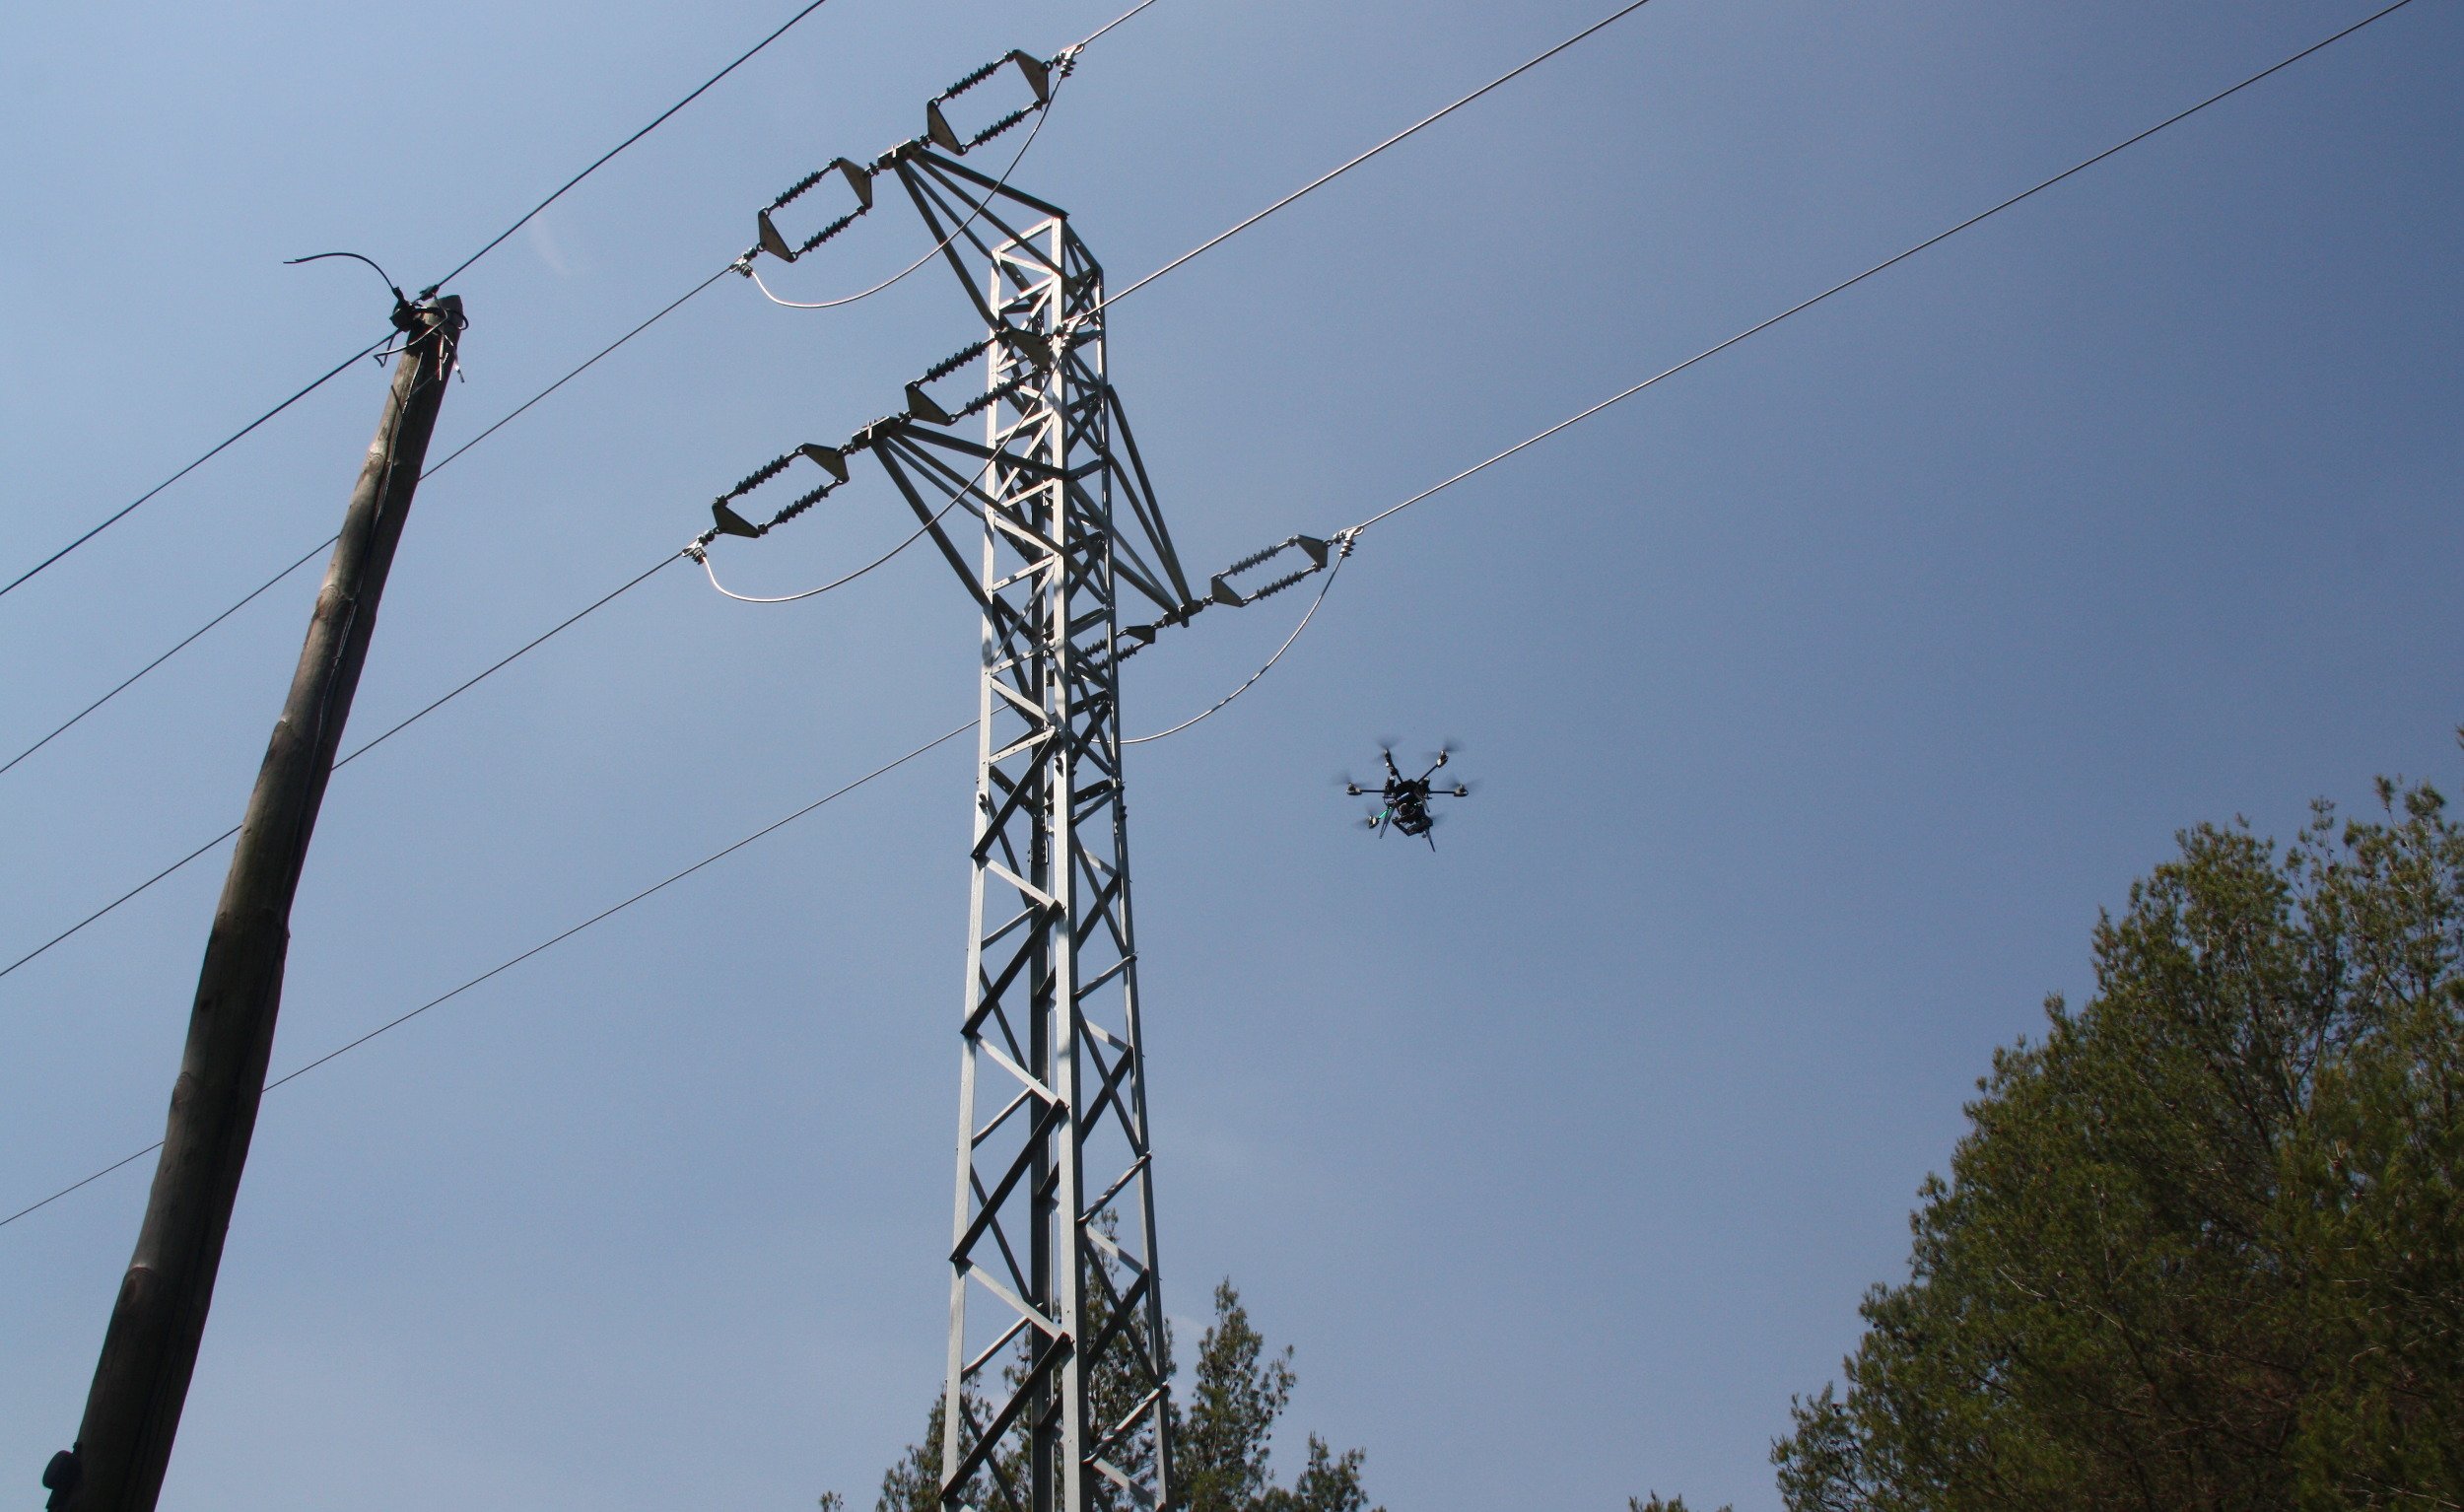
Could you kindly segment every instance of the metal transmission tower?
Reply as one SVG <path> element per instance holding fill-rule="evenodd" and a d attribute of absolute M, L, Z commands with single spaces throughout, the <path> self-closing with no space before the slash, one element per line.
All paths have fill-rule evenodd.
<path fill-rule="evenodd" d="M 919 146 L 893 165 L 987 324 L 986 340 L 928 374 L 927 382 L 980 353 L 988 359 L 986 393 L 954 412 L 911 384 L 908 414 L 870 429 L 871 448 L 972 592 L 984 614 L 979 744 L 942 1456 L 942 1507 L 1037 1512 L 1166 1504 L 1171 1446 L 1119 715 L 1118 635 L 1123 593 L 1184 618 L 1193 601 L 1105 366 L 1101 269 L 1061 211 Z M 970 561 L 938 523 L 954 505 L 982 519 L 982 542 Z M 954 430 L 978 410 L 986 416 L 981 444 Z"/>
<path fill-rule="evenodd" d="M 764 253 L 793 263 L 873 210 L 880 177 L 897 178 L 981 320 L 984 336 L 906 384 L 904 409 L 832 446 L 804 445 L 761 466 L 713 504 L 714 524 L 688 550 L 699 559 L 719 535 L 759 537 L 802 514 L 848 480 L 851 454 L 874 456 L 979 606 L 983 625 L 976 808 L 939 1503 L 948 1512 L 1094 1512 L 1170 1506 L 1172 1451 L 1119 720 L 1119 661 L 1212 602 L 1244 602 L 1217 580 L 1202 600 L 1192 594 L 1105 364 L 1103 272 L 1061 210 L 956 160 L 1040 111 L 1077 50 L 1044 61 L 1016 51 L 964 77 L 926 106 L 926 132 L 862 165 L 841 158 L 790 185 L 758 217 L 760 241 L 737 265 Z M 941 108 L 1012 64 L 1034 101 L 963 139 Z M 758 525 L 734 506 L 802 457 L 831 475 Z M 776 216 L 836 175 L 853 205 L 797 241 Z M 983 392 L 946 403 L 928 390 L 983 357 Z M 961 512 L 983 526 L 965 550 L 945 526 Z"/>

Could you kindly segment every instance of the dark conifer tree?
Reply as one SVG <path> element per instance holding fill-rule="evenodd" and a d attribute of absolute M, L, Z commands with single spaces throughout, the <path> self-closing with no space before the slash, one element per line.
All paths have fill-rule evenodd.
<path fill-rule="evenodd" d="M 1923 1187 L 1907 1282 L 1871 1291 L 1844 1388 L 1794 1403 L 1795 1432 L 1774 1447 L 1781 1490 L 1792 1512 L 1965 1512 L 1969 1509 L 2391 1509 L 2464 1506 L 2464 836 L 2432 789 L 2381 784 L 2381 816 L 2339 826 L 2327 808 L 2286 853 L 2237 828 L 2199 827 L 2094 934 L 2096 994 L 2080 1009 L 2052 1000 L 2044 1039 L 1998 1053 L 1946 1179 Z"/>

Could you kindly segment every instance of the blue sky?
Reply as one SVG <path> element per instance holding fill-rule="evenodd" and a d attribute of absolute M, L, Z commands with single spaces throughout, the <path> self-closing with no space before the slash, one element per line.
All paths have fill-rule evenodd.
<path fill-rule="evenodd" d="M 1168 1310 L 1192 1324 L 1226 1273 L 1301 1369 L 1290 1429 L 1367 1448 L 1371 1490 L 1397 1512 L 1609 1507 L 1649 1487 L 1769 1512 L 1766 1443 L 1853 1342 L 1861 1290 L 1900 1274 L 1915 1187 L 1945 1162 L 1987 1056 L 2088 986 L 2088 930 L 2191 822 L 2241 817 L 2274 835 L 2393 771 L 2458 786 L 2460 404 L 2464 13 L 2424 0 L 2230 102 L 1379 527 L 1277 671 L 1222 717 L 1136 753 L 1130 770 Z M 920 1422 L 940 1367 L 970 755 L 957 742 L 268 1098 L 166 1499 L 186 1509 L 807 1507 L 828 1487 L 859 1504 Z M 2362 17 L 2345 2 L 1970 7 L 1663 0 L 1122 304 L 1109 356 L 1192 567 L 1362 517 Z M 364 268 L 281 259 L 345 246 L 423 284 L 786 16 L 786 6 L 24 4 L 1 17 L 0 567 L 32 562 L 381 329 L 384 301 Z M 919 551 L 845 591 L 787 608 L 735 605 L 674 568 L 335 779 L 298 906 L 277 1070 L 301 1064 L 946 728 L 972 712 L 976 628 L 944 566 Z M 895 408 L 897 384 L 975 334 L 944 275 L 839 311 L 787 311 L 730 278 L 431 481 L 408 528 L 353 726 L 376 731 L 678 546 L 751 464 Z M 1117 7 L 836 0 L 460 278 L 473 323 L 439 440 L 455 446 L 747 244 L 753 210 L 809 168 L 912 135 L 925 97 L 1005 48 L 1057 49 Z M 1161 2 L 1091 48 L 1022 171 L 1125 283 L 1610 7 Z M 328 386 L 0 604 L 0 721 L 12 753 L 334 528 L 385 380 L 373 365 Z M 0 782 L 0 954 L 13 957 L 236 819 L 291 668 L 314 579 L 304 571 Z M 0 983 L 0 1208 L 14 1208 L 159 1134 L 221 853 Z M 0 1231 L 0 1481 L 23 1489 L 71 1432 L 143 1201 L 144 1162 Z M 1482 788 L 1428 853 L 1364 838 L 1330 780 L 1386 737 L 1462 741 Z M 1128 673 L 1129 724 L 1176 723 L 1254 670 L 1302 604 L 1209 617 Z M 825 581 L 899 537 L 901 508 L 875 484 L 726 559 L 731 586 L 780 593 Z M 858 289 L 923 249 L 894 213 L 773 281 L 790 299 Z"/>

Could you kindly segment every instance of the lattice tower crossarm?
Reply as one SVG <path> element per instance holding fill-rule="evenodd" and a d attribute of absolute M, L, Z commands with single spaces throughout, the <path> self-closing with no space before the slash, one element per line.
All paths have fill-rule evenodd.
<path fill-rule="evenodd" d="M 940 1505 L 952 1512 L 1075 1512 L 1169 1505 L 1172 1452 L 1120 739 L 1116 636 L 1124 578 L 1169 600 L 1179 577 L 1104 373 L 1101 271 L 1058 213 L 992 244 L 989 313 L 1025 341 L 993 339 L 988 349 L 990 407 L 982 481 L 958 490 L 985 521 L 977 592 L 984 614 L 979 765 L 962 1061 Z M 1130 514 L 1143 540 L 1123 540 L 1114 510 Z M 917 466 L 925 459 L 912 445 L 895 447 Z"/>

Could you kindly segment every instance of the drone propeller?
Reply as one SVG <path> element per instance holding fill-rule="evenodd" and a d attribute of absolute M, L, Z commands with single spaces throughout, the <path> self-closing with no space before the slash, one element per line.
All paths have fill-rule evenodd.
<path fill-rule="evenodd" d="M 1461 748 L 1456 742 L 1448 740 L 1437 751 L 1429 753 L 1428 764 L 1420 775 L 1419 781 L 1428 781 L 1433 774 L 1446 766 L 1451 759 Z"/>
<path fill-rule="evenodd" d="M 1467 797 L 1472 795 L 1479 790 L 1481 784 L 1475 780 L 1458 780 L 1450 787 L 1437 787 L 1432 789 L 1432 795 Z"/>

